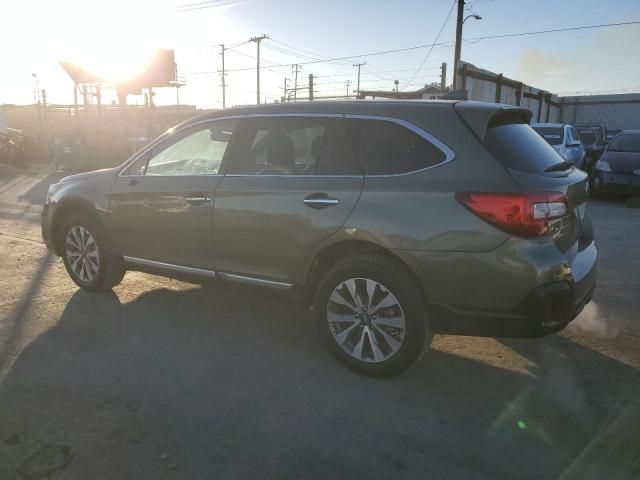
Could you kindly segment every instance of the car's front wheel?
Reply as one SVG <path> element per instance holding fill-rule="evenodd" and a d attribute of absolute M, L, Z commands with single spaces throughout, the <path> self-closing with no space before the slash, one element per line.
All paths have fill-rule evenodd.
<path fill-rule="evenodd" d="M 399 262 L 385 256 L 372 254 L 361 254 L 344 259 L 328 270 L 320 281 L 315 295 L 314 310 L 319 331 L 332 354 L 345 365 L 363 374 L 374 376 L 390 376 L 400 373 L 414 364 L 431 340 L 431 333 L 426 316 L 426 307 L 418 285 Z"/>
<path fill-rule="evenodd" d="M 125 271 L 121 257 L 114 250 L 108 237 L 99 223 L 88 215 L 76 214 L 67 218 L 61 228 L 59 242 L 62 258 L 67 271 L 74 282 L 83 289 L 91 291 L 105 291 L 120 283 L 124 275 Z"/>

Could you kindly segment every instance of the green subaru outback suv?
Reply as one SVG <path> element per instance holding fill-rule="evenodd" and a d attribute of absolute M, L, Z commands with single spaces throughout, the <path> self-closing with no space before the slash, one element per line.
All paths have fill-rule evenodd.
<path fill-rule="evenodd" d="M 313 309 L 322 336 L 335 357 L 359 372 L 380 376 L 396 374 L 412 365 L 429 344 L 433 333 L 533 337 L 558 331 L 571 321 L 591 298 L 595 285 L 596 250 L 591 225 L 585 210 L 588 194 L 587 175 L 568 164 L 529 127 L 530 111 L 505 105 L 452 101 L 359 101 L 302 103 L 238 108 L 195 117 L 168 131 L 117 168 L 70 176 L 51 186 L 42 215 L 43 238 L 51 250 L 61 257 L 71 278 L 84 290 L 107 290 L 119 283 L 127 270 L 139 270 L 197 282 L 212 279 L 293 291 Z"/>

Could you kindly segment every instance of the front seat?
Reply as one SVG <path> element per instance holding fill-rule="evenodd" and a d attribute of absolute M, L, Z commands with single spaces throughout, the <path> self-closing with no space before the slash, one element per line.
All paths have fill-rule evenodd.
<path fill-rule="evenodd" d="M 295 161 L 294 145 L 291 138 L 283 134 L 275 133 L 270 135 L 267 147 L 267 167 L 260 173 L 274 173 L 291 174 Z"/>

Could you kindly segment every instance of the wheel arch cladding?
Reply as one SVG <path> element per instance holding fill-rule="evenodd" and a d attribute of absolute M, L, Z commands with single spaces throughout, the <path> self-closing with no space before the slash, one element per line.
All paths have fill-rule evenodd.
<path fill-rule="evenodd" d="M 70 197 L 65 199 L 56 206 L 55 212 L 52 221 L 52 230 L 53 238 L 56 254 L 61 255 L 61 246 L 60 229 L 66 219 L 75 214 L 83 214 L 89 216 L 103 227 L 105 233 L 104 225 L 100 217 L 91 204 L 85 199 L 78 197 Z"/>
<path fill-rule="evenodd" d="M 383 256 L 392 260 L 410 276 L 422 294 L 422 298 L 426 305 L 428 305 L 428 299 L 421 282 L 406 262 L 392 251 L 375 243 L 361 240 L 341 240 L 325 246 L 315 253 L 308 269 L 305 283 L 306 301 L 311 302 L 318 283 L 326 271 L 338 262 L 353 255 L 365 253 L 371 253 Z"/>

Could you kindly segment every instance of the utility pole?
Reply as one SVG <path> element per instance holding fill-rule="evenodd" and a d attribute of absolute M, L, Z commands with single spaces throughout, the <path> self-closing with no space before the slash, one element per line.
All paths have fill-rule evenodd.
<path fill-rule="evenodd" d="M 457 15 L 456 32 L 455 51 L 453 71 L 453 91 L 455 91 L 457 87 L 457 72 L 458 66 L 460 59 L 461 54 L 462 32 L 463 25 L 464 19 L 464 14 L 465 0 L 458 0 L 458 8 Z"/>
<path fill-rule="evenodd" d="M 357 81 L 357 90 L 358 96 L 360 93 L 360 80 L 361 66 L 365 65 L 367 63 L 363 62 L 361 63 L 359 63 L 353 64 L 353 66 L 358 68 Z"/>
<path fill-rule="evenodd" d="M 445 93 L 446 85 L 446 72 L 447 64 L 446 62 L 442 62 L 441 67 L 441 92 Z"/>
<path fill-rule="evenodd" d="M 351 84 L 351 80 L 346 80 L 345 84 L 346 86 L 346 97 L 350 96 L 349 95 L 349 88 Z"/>
<path fill-rule="evenodd" d="M 309 74 L 308 79 L 308 89 L 309 101 L 313 101 L 314 99 L 314 78 L 313 74 Z"/>
<path fill-rule="evenodd" d="M 287 92 L 288 88 L 287 85 L 289 80 L 285 75 L 284 80 L 284 85 L 283 92 L 282 103 L 285 103 L 283 102 L 288 101 Z"/>
<path fill-rule="evenodd" d="M 264 33 L 263 35 L 255 37 L 250 38 L 249 41 L 256 43 L 257 47 L 257 57 L 256 55 L 257 63 L 257 74 L 256 78 L 257 82 L 257 104 L 260 104 L 260 42 L 268 37 Z"/>
<path fill-rule="evenodd" d="M 224 110 L 226 107 L 226 99 L 225 68 L 225 48 L 224 44 L 220 44 L 221 49 L 221 53 L 222 66 L 221 75 L 222 97 L 222 106 Z"/>
<path fill-rule="evenodd" d="M 293 73 L 295 73 L 294 88 L 294 101 L 298 100 L 297 99 L 298 81 L 298 73 L 301 68 L 300 64 L 295 64 L 291 67 L 295 69 Z"/>

